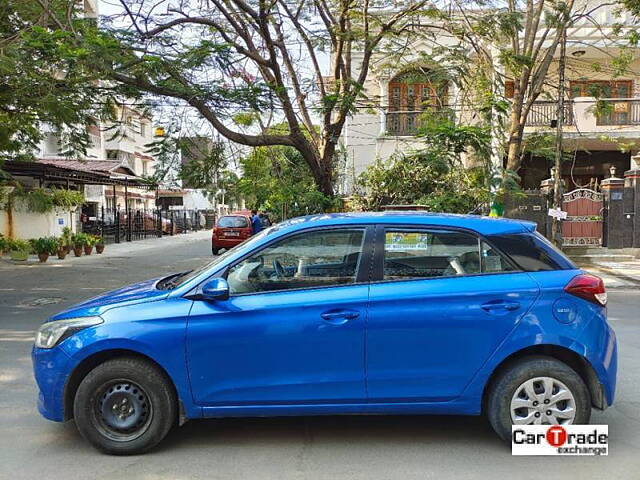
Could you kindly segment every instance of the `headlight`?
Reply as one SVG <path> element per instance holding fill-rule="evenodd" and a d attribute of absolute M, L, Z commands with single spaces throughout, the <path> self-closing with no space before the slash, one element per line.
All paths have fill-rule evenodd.
<path fill-rule="evenodd" d="M 49 349 L 54 347 L 61 341 L 79 331 L 85 328 L 97 325 L 103 323 L 103 319 L 97 315 L 90 317 L 83 317 L 47 322 L 42 325 L 37 332 L 35 340 L 35 346 L 39 348 Z"/>

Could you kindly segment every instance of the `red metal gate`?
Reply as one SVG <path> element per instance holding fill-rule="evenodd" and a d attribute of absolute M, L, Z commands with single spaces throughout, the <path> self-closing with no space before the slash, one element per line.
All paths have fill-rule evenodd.
<path fill-rule="evenodd" d="M 563 246 L 602 246 L 603 222 L 602 214 L 603 210 L 603 197 L 601 193 L 585 188 L 579 188 L 563 195 L 563 205 L 562 209 L 567 212 L 567 217 L 562 223 Z"/>

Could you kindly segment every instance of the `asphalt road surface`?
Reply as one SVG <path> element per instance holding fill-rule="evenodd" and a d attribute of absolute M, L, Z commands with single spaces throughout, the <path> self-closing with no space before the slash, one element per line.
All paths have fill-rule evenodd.
<path fill-rule="evenodd" d="M 144 456 L 114 457 L 100 454 L 83 441 L 72 422 L 61 424 L 44 420 L 36 411 L 36 389 L 31 370 L 30 351 L 34 332 L 43 319 L 80 300 L 126 284 L 198 265 L 210 258 L 210 244 L 201 234 L 198 241 L 178 243 L 172 239 L 157 242 L 155 247 L 123 249 L 116 255 L 54 265 L 15 266 L 0 260 L 0 479 L 129 479 L 144 480 L 167 479 L 288 479 L 292 478 L 361 479 L 533 479 L 640 479 L 640 292 L 633 290 L 610 291 L 609 318 L 618 335 L 620 353 L 617 402 L 605 412 L 594 412 L 592 423 L 609 424 L 610 456 L 603 457 L 512 457 L 509 448 L 499 441 L 482 417 L 373 416 L 233 419 L 194 421 L 172 431 L 159 448 Z"/>

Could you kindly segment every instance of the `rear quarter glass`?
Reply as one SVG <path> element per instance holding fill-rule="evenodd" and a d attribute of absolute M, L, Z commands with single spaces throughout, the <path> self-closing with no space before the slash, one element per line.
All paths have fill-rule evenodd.
<path fill-rule="evenodd" d="M 524 271 L 532 272 L 556 270 L 575 270 L 577 268 L 566 256 L 544 237 L 537 232 L 525 232 L 525 233 L 494 235 L 488 237 L 489 241 L 505 254 L 510 257 L 515 264 Z"/>

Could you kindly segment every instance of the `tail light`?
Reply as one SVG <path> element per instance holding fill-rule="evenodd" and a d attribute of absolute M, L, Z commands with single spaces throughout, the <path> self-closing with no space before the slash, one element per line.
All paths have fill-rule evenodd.
<path fill-rule="evenodd" d="M 575 277 L 568 283 L 564 289 L 568 293 L 574 295 L 601 306 L 605 306 L 607 302 L 607 295 L 603 280 L 599 277 L 589 274 L 580 274 Z"/>
<path fill-rule="evenodd" d="M 213 236 L 213 237 L 217 237 L 219 233 L 218 231 L 218 227 L 213 227 L 213 232 L 212 230 Z"/>

